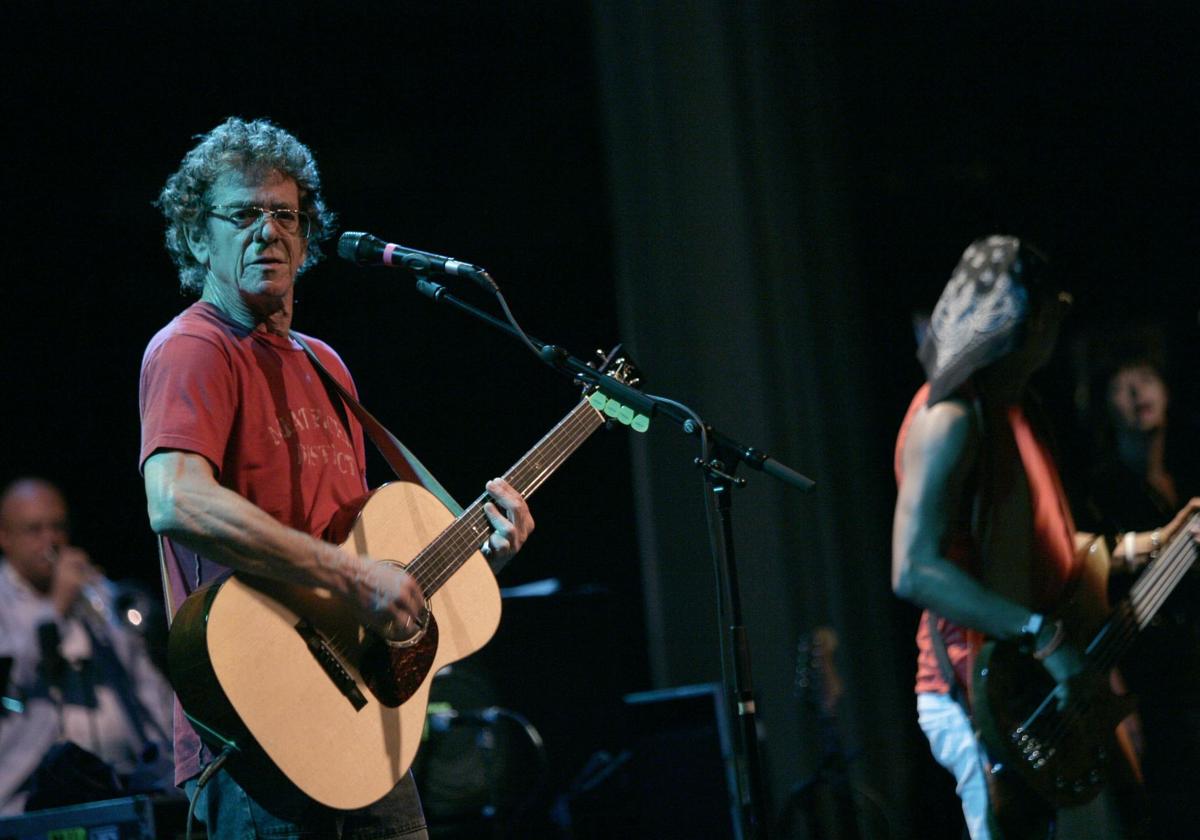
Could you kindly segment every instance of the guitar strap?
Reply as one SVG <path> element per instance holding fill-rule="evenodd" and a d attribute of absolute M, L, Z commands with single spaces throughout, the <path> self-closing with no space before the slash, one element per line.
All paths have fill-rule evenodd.
<path fill-rule="evenodd" d="M 943 676 L 950 688 L 949 694 L 950 698 L 959 704 L 970 715 L 970 708 L 968 692 L 954 669 L 949 657 L 944 638 L 938 626 L 939 617 L 933 611 L 927 611 L 926 616 L 933 649 Z"/>
<path fill-rule="evenodd" d="M 290 336 L 305 352 L 325 383 L 341 400 L 360 422 L 379 451 L 399 479 L 421 484 L 436 497 L 457 517 L 462 514 L 463 509 L 412 452 L 389 431 L 329 372 L 307 342 L 298 333 L 290 332 Z"/>

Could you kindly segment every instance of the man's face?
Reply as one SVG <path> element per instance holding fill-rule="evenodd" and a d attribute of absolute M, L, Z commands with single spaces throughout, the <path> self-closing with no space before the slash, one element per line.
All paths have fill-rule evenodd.
<path fill-rule="evenodd" d="M 298 186 L 294 180 L 275 171 L 260 174 L 228 171 L 217 180 L 209 194 L 209 207 L 213 208 L 203 222 L 204 227 L 190 242 L 196 260 L 208 268 L 207 286 L 215 284 L 214 290 L 219 297 L 229 300 L 240 296 L 243 305 L 256 312 L 269 312 L 290 301 L 296 275 L 306 256 L 308 242 L 301 233 L 287 233 L 273 217 L 265 216 L 244 228 L 220 216 L 229 216 L 232 208 L 252 206 L 275 210 L 282 209 L 298 210 L 300 205 Z"/>
<path fill-rule="evenodd" d="M 61 496 L 50 488 L 35 485 L 20 488 L 6 498 L 0 508 L 0 549 L 17 572 L 37 590 L 48 593 L 53 581 L 57 548 L 67 545 L 67 511 Z"/>

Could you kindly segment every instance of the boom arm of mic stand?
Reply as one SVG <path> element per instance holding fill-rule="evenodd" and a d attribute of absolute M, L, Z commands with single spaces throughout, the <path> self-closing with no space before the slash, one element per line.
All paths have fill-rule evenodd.
<path fill-rule="evenodd" d="M 604 394 L 648 417 L 660 410 L 659 403 L 637 390 L 590 367 L 557 346 L 548 344 L 532 336 L 524 336 L 509 324 L 448 293 L 445 286 L 420 276 L 416 284 L 419 292 L 434 301 L 447 304 L 523 342 L 527 339 L 533 344 L 539 358 L 548 365 L 578 381 L 582 381 L 595 387 Z"/>
<path fill-rule="evenodd" d="M 804 492 L 811 492 L 815 487 L 815 481 L 789 467 L 781 462 L 754 448 L 742 445 L 710 427 L 708 434 L 718 447 L 735 453 L 742 462 Z"/>
<path fill-rule="evenodd" d="M 663 414 L 676 421 L 688 433 L 698 433 L 699 429 L 694 418 L 674 404 L 650 397 L 631 387 L 590 367 L 558 346 L 548 344 L 530 336 L 524 336 L 509 324 L 448 293 L 444 286 L 419 275 L 416 284 L 419 292 L 436 302 L 447 304 L 523 342 L 528 338 L 544 363 L 576 380 L 585 382 L 609 397 L 647 417 Z M 741 444 L 709 426 L 705 428 L 711 442 L 748 465 L 804 492 L 810 491 L 816 486 L 814 481 L 761 451 Z"/>
<path fill-rule="evenodd" d="M 694 433 L 700 431 L 693 417 L 670 403 L 650 397 L 587 366 L 558 347 L 545 344 L 539 355 L 550 365 L 591 383 L 603 393 L 649 417 L 655 414 L 663 414 L 678 422 L 685 432 Z M 744 463 L 802 491 L 808 492 L 815 488 L 815 481 L 755 448 L 742 445 L 710 426 L 706 426 L 707 435 L 711 442 L 723 449 L 733 453 Z"/>

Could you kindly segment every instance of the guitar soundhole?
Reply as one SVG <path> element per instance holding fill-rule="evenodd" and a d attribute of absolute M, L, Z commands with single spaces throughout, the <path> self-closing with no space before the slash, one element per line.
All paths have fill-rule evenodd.
<path fill-rule="evenodd" d="M 438 626 L 435 617 L 430 613 L 428 627 L 419 642 L 411 647 L 397 648 L 386 644 L 382 639 L 378 639 L 366 649 L 360 665 L 360 672 L 368 688 L 381 704 L 388 707 L 398 707 L 408 700 L 421 685 L 433 664 L 438 644 Z"/>

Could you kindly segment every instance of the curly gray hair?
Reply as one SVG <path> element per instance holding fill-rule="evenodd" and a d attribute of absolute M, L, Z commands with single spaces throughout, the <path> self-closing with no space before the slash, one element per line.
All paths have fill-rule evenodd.
<path fill-rule="evenodd" d="M 196 135 L 200 141 L 183 159 L 180 168 L 170 176 L 156 203 L 168 221 L 165 236 L 167 250 L 178 267 L 181 289 L 198 295 L 202 292 L 206 271 L 196 260 L 188 246 L 187 233 L 201 222 L 207 210 L 209 191 L 221 175 L 229 171 L 264 174 L 274 171 L 293 179 L 299 187 L 300 210 L 312 219 L 306 258 L 300 273 L 323 258 L 318 244 L 331 236 L 336 216 L 326 208 L 321 192 L 319 173 L 310 149 L 285 130 L 265 119 L 249 121 L 231 117 L 205 135 Z"/>

